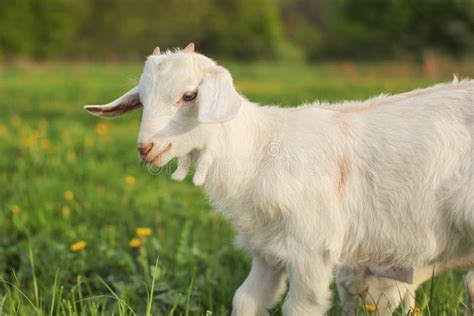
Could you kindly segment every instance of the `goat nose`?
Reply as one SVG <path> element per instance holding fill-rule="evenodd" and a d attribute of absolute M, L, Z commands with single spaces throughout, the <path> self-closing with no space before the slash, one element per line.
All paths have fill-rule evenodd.
<path fill-rule="evenodd" d="M 138 145 L 137 149 L 141 156 L 146 156 L 151 150 L 153 146 L 153 143 L 150 143 L 146 144 L 139 144 L 139 147 Z"/>

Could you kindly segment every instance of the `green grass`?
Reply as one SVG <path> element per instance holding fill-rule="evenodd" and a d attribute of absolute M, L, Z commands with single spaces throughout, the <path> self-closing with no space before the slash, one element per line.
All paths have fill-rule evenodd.
<path fill-rule="evenodd" d="M 83 64 L 52 64 L 48 65 L 9 65 L 0 69 L 0 315 L 212 315 L 226 315 L 230 313 L 232 294 L 245 277 L 249 267 L 249 259 L 233 247 L 233 230 L 209 205 L 202 190 L 193 186 L 190 181 L 175 183 L 169 180 L 170 166 L 154 172 L 140 168 L 135 148 L 140 116 L 139 111 L 113 121 L 100 120 L 82 111 L 82 104 L 108 102 L 132 86 L 140 75 L 141 65 L 114 66 Z M 239 90 L 254 101 L 291 106 L 316 99 L 332 101 L 353 98 L 364 98 L 384 92 L 397 92 L 425 86 L 437 81 L 451 81 L 451 75 L 428 79 L 417 69 L 383 65 L 336 65 L 240 64 L 224 63 L 232 70 Z M 429 299 L 438 310 L 431 315 L 461 315 L 463 294 L 462 271 L 453 271 L 436 278 L 433 292 L 429 283 L 419 291 L 419 305 L 427 310 Z M 129 241 L 134 238 L 138 227 L 152 228 L 151 236 L 142 238 L 142 247 L 130 249 Z M 82 240 L 88 244 L 84 250 L 75 253 L 69 249 L 72 244 Z M 464 67 L 460 75 L 473 75 L 473 67 Z M 132 185 L 126 184 L 126 176 L 132 176 L 137 182 Z M 338 301 L 334 298 L 333 314 L 337 315 Z M 65 199 L 66 191 L 73 192 L 73 198 Z"/>

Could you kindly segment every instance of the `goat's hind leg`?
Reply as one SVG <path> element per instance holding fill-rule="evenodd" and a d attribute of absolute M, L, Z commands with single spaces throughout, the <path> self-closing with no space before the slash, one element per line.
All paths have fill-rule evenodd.
<path fill-rule="evenodd" d="M 339 265 L 336 269 L 335 278 L 335 282 L 337 290 L 341 302 L 342 314 L 340 315 L 349 316 L 355 316 L 357 308 L 357 296 L 363 296 L 365 291 L 365 283 L 366 273 L 367 273 L 365 268 L 352 268 L 343 265 Z"/>

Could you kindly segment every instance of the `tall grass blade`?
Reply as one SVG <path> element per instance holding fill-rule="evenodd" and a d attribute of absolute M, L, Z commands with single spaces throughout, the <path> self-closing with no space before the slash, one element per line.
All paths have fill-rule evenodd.
<path fill-rule="evenodd" d="M 40 304 L 39 292 L 37 279 L 35 271 L 35 267 L 33 255 L 31 247 L 29 247 L 29 255 L 30 263 L 32 271 L 33 282 L 34 294 L 34 299 L 36 303 L 36 304 Z"/>
<path fill-rule="evenodd" d="M 102 283 L 112 295 L 115 300 L 119 303 L 119 307 L 121 310 L 122 304 L 127 309 L 134 315 L 136 315 L 135 311 L 129 306 L 127 302 L 126 302 L 118 296 L 108 284 L 101 278 L 99 278 L 99 279 Z"/>
<path fill-rule="evenodd" d="M 190 301 L 192 293 L 193 286 L 196 272 L 196 268 L 194 268 L 194 269 L 190 285 L 188 289 L 188 291 L 186 299 L 186 304 L 185 315 L 188 316 L 189 316 L 190 305 Z"/>
<path fill-rule="evenodd" d="M 147 302 L 146 312 L 146 316 L 151 316 L 151 315 L 153 300 L 154 289 L 157 276 L 156 270 L 157 272 L 158 268 L 159 257 L 157 257 L 154 268 L 154 272 L 152 276 L 151 288 Z"/>
<path fill-rule="evenodd" d="M 55 308 L 56 292 L 58 278 L 59 272 L 59 270 L 56 270 L 53 286 L 52 291 L 52 297 L 50 309 L 50 316 L 53 316 Z"/>

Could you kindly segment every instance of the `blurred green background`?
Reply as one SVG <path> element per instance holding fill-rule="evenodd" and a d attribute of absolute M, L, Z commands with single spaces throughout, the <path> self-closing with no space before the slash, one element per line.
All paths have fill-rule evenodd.
<path fill-rule="evenodd" d="M 111 121 L 101 120 L 84 112 L 81 105 L 109 102 L 137 83 L 146 56 L 158 45 L 163 49 L 185 46 L 190 41 L 196 42 L 197 50 L 217 60 L 231 71 L 238 90 L 254 102 L 292 106 L 315 100 L 330 101 L 367 98 L 382 93 L 398 93 L 452 79 L 452 73 L 463 77 L 474 76 L 474 0 L 321 0 L 317 1 L 221 0 L 134 1 L 130 0 L 0 0 L 0 315 L 229 315 L 233 293 L 248 273 L 249 258 L 233 247 L 234 230 L 209 206 L 204 191 L 193 186 L 189 178 L 181 184 L 169 180 L 174 164 L 157 170 L 141 168 L 135 147 L 141 111 Z M 446 272 L 423 286 L 418 293 L 417 303 L 424 315 L 464 315 L 463 270 Z M 340 315 L 339 302 L 335 293 L 330 315 Z M 372 315 L 360 303 L 358 315 Z M 281 315 L 278 307 L 273 314 Z"/>
<path fill-rule="evenodd" d="M 92 59 L 97 60 L 112 59 L 142 59 L 144 55 L 150 53 L 150 47 L 157 44 L 164 47 L 174 47 L 192 41 L 196 42 L 200 51 L 216 56 L 244 59 L 267 58 L 303 58 L 309 60 L 332 59 L 336 58 L 383 59 L 404 56 L 421 57 L 426 50 L 433 50 L 456 57 L 474 51 L 474 0 L 247 0 L 99 0 L 0 0 L 0 55 L 7 59 L 18 55 L 36 59 L 57 58 Z"/>

